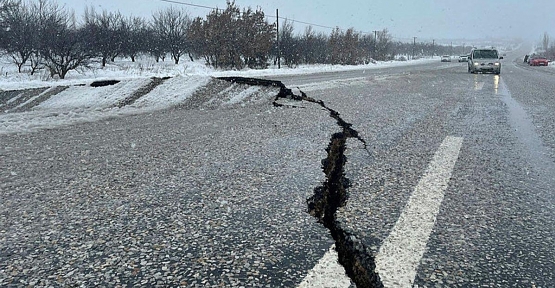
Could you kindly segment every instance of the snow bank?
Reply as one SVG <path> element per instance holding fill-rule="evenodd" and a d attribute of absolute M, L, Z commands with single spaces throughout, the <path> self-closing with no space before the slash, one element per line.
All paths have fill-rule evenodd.
<path fill-rule="evenodd" d="M 45 101 L 28 112 L 18 113 L 5 113 L 0 116 L 0 134 L 13 133 L 23 133 L 87 122 L 92 122 L 110 118 L 136 114 L 168 108 L 179 104 L 189 97 L 198 89 L 210 81 L 210 77 L 204 76 L 177 76 L 166 81 L 131 105 L 118 108 L 117 103 L 133 93 L 140 86 L 149 82 L 150 78 L 127 80 L 111 86 L 99 87 L 94 88 L 89 86 L 73 86 Z"/>
<path fill-rule="evenodd" d="M 27 73 L 17 73 L 17 67 L 6 58 L 0 58 L 0 90 L 18 90 L 43 87 L 68 86 L 68 88 L 34 107 L 31 111 L 18 113 L 3 113 L 0 117 L 0 134 L 30 132 L 50 128 L 100 120 L 115 117 L 141 113 L 163 109 L 183 103 L 198 89 L 206 85 L 212 77 L 236 76 L 253 77 L 308 74 L 335 71 L 341 71 L 365 69 L 377 69 L 387 67 L 413 65 L 438 60 L 436 59 L 422 59 L 411 61 L 400 61 L 380 62 L 355 66 L 327 65 L 302 65 L 295 68 L 282 67 L 282 70 L 275 67 L 263 70 L 247 69 L 240 71 L 219 71 L 206 66 L 201 62 L 184 61 L 177 66 L 169 61 L 156 63 L 148 58 L 143 59 L 139 58 L 137 62 L 119 60 L 104 67 L 97 66 L 79 71 L 70 71 L 65 79 L 52 80 L 42 71 L 32 76 Z M 259 95 L 261 91 L 259 87 L 238 88 L 233 84 L 228 93 L 224 93 L 217 102 L 224 106 L 242 105 L 246 102 L 258 101 L 267 96 Z M 130 105 L 118 108 L 120 103 L 151 82 L 151 77 L 171 77 Z M 90 87 L 91 82 L 102 80 L 119 80 L 118 84 L 100 87 Z M 49 91 L 45 91 L 17 106 L 22 107 Z M 367 81 L 363 79 L 350 79 L 349 81 Z"/>

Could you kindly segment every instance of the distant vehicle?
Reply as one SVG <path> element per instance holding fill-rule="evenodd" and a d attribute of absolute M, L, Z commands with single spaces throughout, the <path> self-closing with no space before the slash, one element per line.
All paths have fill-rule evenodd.
<path fill-rule="evenodd" d="M 458 62 L 468 62 L 468 56 L 466 55 L 463 55 L 459 56 Z"/>
<path fill-rule="evenodd" d="M 499 75 L 501 71 L 501 64 L 499 60 L 503 59 L 503 57 L 499 57 L 498 49 L 492 48 L 475 49 L 477 48 L 471 50 L 470 56 L 468 59 L 468 73 L 486 72 L 490 72 Z"/>
<path fill-rule="evenodd" d="M 532 56 L 531 54 L 529 58 L 528 56 L 528 61 L 527 59 L 526 63 L 530 64 L 530 63 L 532 60 L 537 58 L 541 56 L 537 54 L 532 54 Z"/>
<path fill-rule="evenodd" d="M 443 55 L 442 57 L 441 55 L 441 62 L 451 62 L 451 56 L 447 55 Z"/>
<path fill-rule="evenodd" d="M 549 61 L 547 58 L 539 56 L 536 56 L 529 61 L 529 65 L 532 66 L 548 66 L 549 62 Z"/>

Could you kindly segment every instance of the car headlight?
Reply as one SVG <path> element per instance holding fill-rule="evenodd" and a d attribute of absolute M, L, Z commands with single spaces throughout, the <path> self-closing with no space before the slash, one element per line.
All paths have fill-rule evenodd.
<path fill-rule="evenodd" d="M 496 66 L 499 66 L 501 64 L 497 62 L 493 64 Z"/>
<path fill-rule="evenodd" d="M 480 64 L 476 62 L 475 61 L 474 66 L 478 66 Z"/>

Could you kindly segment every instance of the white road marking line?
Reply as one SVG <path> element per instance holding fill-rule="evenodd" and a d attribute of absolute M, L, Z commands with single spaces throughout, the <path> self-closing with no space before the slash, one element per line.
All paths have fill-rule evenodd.
<path fill-rule="evenodd" d="M 475 88 L 474 86 L 475 91 L 479 91 L 483 89 L 485 82 L 475 82 Z"/>
<path fill-rule="evenodd" d="M 338 261 L 338 255 L 335 249 L 335 245 L 332 245 L 331 247 L 308 274 L 297 288 L 323 288 L 350 287 L 350 278 L 345 273 L 345 269 Z"/>
<path fill-rule="evenodd" d="M 420 180 L 389 236 L 385 240 L 376 256 L 376 271 L 385 287 L 412 287 L 420 261 L 425 251 L 426 245 L 436 220 L 437 215 L 444 196 L 444 192 L 447 187 L 453 169 L 462 145 L 463 138 L 447 136 L 437 151 L 424 175 Z"/>

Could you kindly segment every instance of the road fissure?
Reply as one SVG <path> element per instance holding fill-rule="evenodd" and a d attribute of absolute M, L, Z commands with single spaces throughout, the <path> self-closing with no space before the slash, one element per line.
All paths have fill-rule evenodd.
<path fill-rule="evenodd" d="M 348 198 L 348 189 L 351 185 L 350 181 L 345 175 L 344 168 L 347 161 L 345 154 L 347 139 L 354 138 L 361 142 L 368 153 L 366 142 L 352 126 L 341 117 L 340 113 L 329 107 L 321 100 L 317 100 L 308 96 L 302 90 L 299 96 L 295 94 L 280 81 L 235 77 L 224 77 L 219 79 L 241 84 L 256 85 L 279 87 L 280 90 L 273 103 L 274 107 L 285 107 L 278 100 L 287 99 L 310 102 L 318 105 L 329 112 L 331 117 L 335 120 L 341 131 L 333 134 L 326 149 L 327 157 L 322 160 L 322 169 L 326 176 L 326 181 L 314 189 L 314 195 L 307 199 L 308 212 L 312 215 L 329 230 L 334 240 L 339 262 L 344 268 L 350 279 L 359 287 L 384 287 L 375 271 L 375 261 L 370 250 L 352 231 L 348 231 L 336 217 L 337 210 L 345 205 Z"/>

